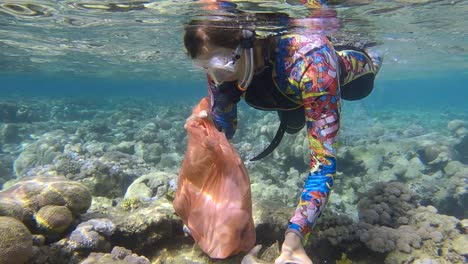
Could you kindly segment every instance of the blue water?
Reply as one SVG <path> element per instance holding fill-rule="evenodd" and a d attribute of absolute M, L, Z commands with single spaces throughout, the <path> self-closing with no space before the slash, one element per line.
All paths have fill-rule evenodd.
<path fill-rule="evenodd" d="M 72 97 L 76 96 L 99 97 L 126 96 L 147 97 L 152 100 L 196 100 L 206 95 L 206 84 L 201 75 L 201 80 L 175 81 L 140 80 L 58 76 L 47 76 L 36 74 L 0 74 L 1 87 L 0 92 L 0 97 L 21 96 Z M 443 78 L 432 79 L 429 75 L 426 79 L 387 80 L 378 77 L 375 82 L 374 89 L 370 96 L 362 101 L 368 106 L 374 109 L 397 108 L 399 110 L 421 108 L 427 111 L 438 111 L 447 107 L 458 108 L 461 113 L 468 113 L 468 91 L 466 87 L 468 77 L 462 72 L 453 72 Z"/>
<path fill-rule="evenodd" d="M 153 100 L 174 100 L 178 98 L 184 99 L 203 96 L 206 91 L 204 82 L 198 81 L 166 81 L 144 80 L 128 80 L 105 78 L 73 77 L 63 76 L 48 76 L 29 74 L 6 74 L 0 75 L 0 82 L 2 85 L 0 92 L 0 96 L 32 96 L 65 97 L 82 96 L 93 97 L 126 96 L 143 96 L 151 98 Z"/>

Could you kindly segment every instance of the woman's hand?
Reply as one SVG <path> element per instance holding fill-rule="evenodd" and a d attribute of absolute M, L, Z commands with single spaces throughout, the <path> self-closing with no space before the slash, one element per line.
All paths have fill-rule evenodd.
<path fill-rule="evenodd" d="M 197 114 L 193 114 L 189 116 L 186 120 L 184 127 L 185 128 L 187 128 L 187 124 L 193 121 L 198 121 L 205 118 L 208 118 L 209 116 L 208 112 L 206 110 L 202 110 Z"/>
<path fill-rule="evenodd" d="M 286 234 L 284 243 L 283 243 L 281 251 L 281 255 L 275 260 L 275 264 L 289 264 L 287 263 L 294 264 L 312 264 L 312 260 L 308 257 L 302 245 L 300 237 L 291 232 Z"/>

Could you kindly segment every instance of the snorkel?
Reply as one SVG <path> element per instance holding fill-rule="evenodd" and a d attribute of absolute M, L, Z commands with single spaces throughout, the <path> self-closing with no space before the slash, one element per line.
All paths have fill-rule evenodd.
<path fill-rule="evenodd" d="M 242 32 L 242 37 L 241 42 L 238 48 L 243 50 L 244 59 L 245 63 L 243 78 L 237 83 L 237 88 L 242 91 L 246 91 L 252 80 L 254 73 L 255 68 L 254 63 L 253 48 L 255 39 L 255 35 L 254 31 L 243 29 Z"/>

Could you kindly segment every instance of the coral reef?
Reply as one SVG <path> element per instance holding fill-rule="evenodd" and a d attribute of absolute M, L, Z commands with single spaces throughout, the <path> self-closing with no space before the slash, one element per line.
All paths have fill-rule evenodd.
<path fill-rule="evenodd" d="M 133 254 L 123 249 L 115 249 L 124 253 L 109 254 L 113 246 L 122 246 L 155 262 L 176 263 L 220 263 L 209 259 L 193 245 L 193 240 L 183 235 L 181 222 L 174 214 L 170 201 L 175 191 L 178 170 L 183 158 L 186 142 L 183 124 L 195 100 L 173 103 L 156 103 L 146 99 L 104 99 L 78 98 L 68 99 L 49 98 L 39 99 L 0 100 L 0 182 L 7 190 L 0 193 L 0 215 L 12 216 L 22 221 L 33 234 L 32 258 L 35 263 L 78 263 L 92 253 L 87 261 L 102 263 L 110 261 L 125 263 L 125 257 Z M 450 113 L 451 120 L 435 111 L 370 109 L 359 104 L 343 104 L 340 147 L 338 153 L 338 171 L 331 200 L 310 238 L 310 244 L 306 249 L 316 263 L 332 262 L 381 263 L 463 263 L 466 259 L 468 183 L 467 146 L 467 116 L 458 110 Z M 276 112 L 253 111 L 239 106 L 239 128 L 231 142 L 244 159 L 251 178 L 254 215 L 258 241 L 266 250 L 260 250 L 259 259 L 270 264 L 277 254 L 273 243 L 281 240 L 308 171 L 308 141 L 303 130 L 295 135 L 286 135 L 274 153 L 257 162 L 247 161 L 266 147 L 275 135 L 279 122 Z M 221 263 L 239 263 L 243 256 L 237 256 Z M 82 184 L 60 178 L 55 184 L 57 174 Z M 33 181 L 26 176 L 44 176 Z M 88 206 L 93 195 L 92 207 L 84 214 Z"/>
<path fill-rule="evenodd" d="M 126 189 L 137 176 L 149 172 L 150 168 L 141 158 L 115 150 L 110 150 L 112 145 L 105 143 L 90 142 L 83 144 L 79 143 L 75 144 L 66 144 L 63 149 L 63 152 L 56 156 L 52 164 L 36 167 L 29 170 L 32 174 L 48 176 L 53 175 L 64 175 L 68 178 L 74 180 L 79 181 L 89 188 L 92 194 L 96 196 L 119 197 L 123 195 Z"/>
<path fill-rule="evenodd" d="M 177 188 L 177 174 L 160 171 L 155 171 L 148 174 L 142 176 L 138 178 L 128 187 L 124 197 L 126 199 L 133 198 L 137 198 L 143 200 L 153 199 L 151 198 L 157 199 L 163 197 L 169 196 L 175 192 Z"/>
<path fill-rule="evenodd" d="M 0 142 L 4 144 L 15 143 L 17 143 L 21 141 L 21 137 L 19 136 L 19 132 L 21 127 L 17 124 L 1 124 L 0 127 Z"/>
<path fill-rule="evenodd" d="M 129 198 L 124 198 L 120 203 L 121 208 L 126 211 L 132 211 L 143 205 L 143 200 L 137 197 L 131 197 Z"/>
<path fill-rule="evenodd" d="M 360 234 L 360 238 L 362 242 L 364 242 L 367 247 L 373 251 L 381 253 L 385 253 L 390 252 L 397 250 L 406 253 L 411 253 L 412 248 L 420 249 L 421 245 L 421 237 L 417 234 L 415 229 L 410 226 L 401 226 L 396 229 L 391 228 L 384 226 L 375 226 L 371 227 Z"/>
<path fill-rule="evenodd" d="M 418 197 L 403 184 L 398 182 L 394 182 L 386 183 L 382 182 L 377 184 L 366 193 L 366 196 L 361 199 L 358 204 L 359 218 L 362 222 L 374 225 L 394 227 L 402 223 L 402 220 L 409 210 L 416 208 L 418 204 Z"/>
<path fill-rule="evenodd" d="M 464 163 L 464 164 L 468 164 L 468 135 L 464 135 L 455 146 L 455 149 L 458 153 L 460 157 L 460 161 Z"/>
<path fill-rule="evenodd" d="M 88 256 L 91 252 L 109 252 L 111 248 L 110 238 L 115 229 L 115 225 L 108 219 L 104 218 L 98 218 L 83 222 L 76 227 L 70 234 L 56 242 L 48 244 L 44 243 L 46 239 L 39 236 L 33 239 L 34 243 L 33 249 L 34 249 L 33 259 L 35 264 L 50 263 L 66 263 L 75 264 L 79 263 Z"/>
<path fill-rule="evenodd" d="M 467 122 L 463 120 L 458 119 L 454 119 L 454 120 L 449 121 L 447 125 L 447 128 L 449 132 L 458 137 L 463 137 L 467 135 L 468 133 Z"/>
<path fill-rule="evenodd" d="M 2 154 L 0 152 L 0 185 L 3 185 L 3 183 L 10 180 L 14 178 L 14 174 L 12 169 L 13 165 L 13 159 L 10 155 Z"/>
<path fill-rule="evenodd" d="M 137 252 L 148 247 L 152 247 L 156 244 L 161 243 L 166 239 L 170 238 L 174 233 L 182 234 L 182 222 L 176 216 L 171 202 L 163 198 L 156 200 L 140 201 L 139 206 L 131 210 L 124 210 L 120 204 L 114 204 L 107 198 L 96 199 L 86 214 L 82 215 L 81 219 L 86 220 L 85 224 L 89 222 L 93 224 L 92 230 L 100 232 L 109 226 L 114 226 L 111 236 L 113 244 L 123 246 Z M 96 223 L 92 221 L 97 221 L 103 228 L 96 229 Z M 103 216 L 107 219 L 105 223 L 102 221 Z"/>
<path fill-rule="evenodd" d="M 445 261 L 449 263 L 464 263 L 466 254 L 466 247 L 460 246 L 468 237 L 467 231 L 460 229 L 461 221 L 454 217 L 438 214 L 436 209 L 431 206 L 426 207 L 418 205 L 416 195 L 402 184 L 392 182 L 388 183 L 378 183 L 367 192 L 359 202 L 359 221 L 355 222 L 346 215 L 330 214 L 319 223 L 320 232 L 312 244 L 317 244 L 322 240 L 327 240 L 331 245 L 344 247 L 352 250 L 360 247 L 358 243 L 362 242 L 372 252 L 381 253 L 385 263 L 412 263 L 417 260 L 431 259 L 435 261 Z"/>
<path fill-rule="evenodd" d="M 277 203 L 266 201 L 256 201 L 253 205 L 253 217 L 257 235 L 257 244 L 270 244 L 271 242 L 284 237 L 285 225 L 289 220 L 291 216 L 294 211 L 294 207 L 290 207 L 280 206 L 282 205 Z"/>
<path fill-rule="evenodd" d="M 69 237 L 57 243 L 63 244 L 72 251 L 84 252 L 88 252 L 97 251 L 104 252 L 110 249 L 110 244 L 108 238 L 113 234 L 115 230 L 115 226 L 111 220 L 104 218 L 98 218 L 89 220 L 78 225 L 74 231 L 69 235 Z"/>
<path fill-rule="evenodd" d="M 133 250 L 139 251 L 152 246 L 169 238 L 174 234 L 175 230 L 181 230 L 181 221 L 176 217 L 170 202 L 163 198 L 161 199 L 147 203 L 145 206 L 141 206 L 130 212 L 126 212 L 121 210 L 111 210 L 108 212 L 108 216 L 116 226 L 115 232 L 112 238 L 114 243 L 121 245 Z"/>
<path fill-rule="evenodd" d="M 40 115 L 40 111 L 37 111 L 39 107 L 35 104 L 31 104 L 10 100 L 12 101 L 4 101 L 0 102 L 0 123 L 19 123 L 39 121 L 43 119 Z"/>
<path fill-rule="evenodd" d="M 356 217 L 358 194 L 366 192 L 376 182 L 400 181 L 405 183 L 421 197 L 422 204 L 434 204 L 441 212 L 463 216 L 465 200 L 466 178 L 460 173 L 456 176 L 448 174 L 445 169 L 450 163 L 457 162 L 456 169 L 464 171 L 465 166 L 457 161 L 462 158 L 454 149 L 461 141 L 448 133 L 446 120 L 427 119 L 418 113 L 418 124 L 414 124 L 415 118 L 410 118 L 408 113 L 391 113 L 387 112 L 377 113 L 380 122 L 371 122 L 362 108 L 354 107 L 343 114 L 354 115 L 348 119 L 344 116 L 341 134 L 341 146 L 338 152 L 338 164 L 339 168 L 334 191 L 334 198 L 329 202 L 341 212 Z M 254 199 L 270 200 L 293 206 L 303 182 L 303 178 L 307 171 L 308 158 L 306 137 L 303 131 L 295 135 L 287 135 L 276 150 L 260 162 L 246 162 L 252 180 L 252 191 Z M 256 111 L 244 110 L 240 113 L 239 134 L 232 140 L 243 158 L 247 160 L 263 150 L 273 137 L 278 125 L 278 117 L 273 113 L 264 113 Z M 465 124 L 463 122 L 455 121 L 457 130 Z M 369 132 L 356 128 L 369 127 Z M 253 127 L 241 124 L 259 124 Z M 406 122 L 412 125 L 402 125 Z M 435 125 L 440 130 L 434 130 Z M 431 123 L 422 123 L 426 120 Z"/>
<path fill-rule="evenodd" d="M 23 223 L 14 218 L 10 217 L 0 216 L 0 263 L 11 264 L 22 264 L 32 257 L 33 253 L 32 248 L 32 237 L 30 232 Z"/>
<path fill-rule="evenodd" d="M 72 216 L 75 217 L 86 212 L 91 204 L 91 196 L 87 188 L 80 183 L 68 180 L 65 177 L 37 177 L 25 178 L 4 191 L 0 192 L 0 215 L 13 217 L 21 221 L 32 230 L 38 229 L 50 234 L 61 233 L 70 225 Z"/>
<path fill-rule="evenodd" d="M 57 130 L 46 133 L 37 141 L 26 146 L 25 148 L 14 162 L 14 171 L 18 178 L 21 178 L 27 176 L 34 176 L 31 174 L 27 174 L 29 169 L 38 166 L 52 163 L 55 157 L 56 157 L 62 153 L 64 145 L 72 140 L 63 130 Z"/>
<path fill-rule="evenodd" d="M 460 221 L 454 217 L 438 214 L 436 209 L 431 206 L 426 207 L 419 207 L 408 212 L 409 221 L 409 225 L 399 226 L 398 231 L 397 249 L 390 252 L 386 258 L 384 263 L 408 263 L 429 260 L 435 262 L 458 263 L 465 263 L 468 251 L 466 245 L 468 238 L 468 234 L 459 229 Z"/>
<path fill-rule="evenodd" d="M 117 246 L 112 249 L 111 253 L 91 253 L 86 259 L 81 262 L 81 264 L 115 264 L 113 263 L 120 264 L 148 264 L 152 263 L 144 256 L 139 256 L 133 253 L 129 250 L 122 247 L 117 247 Z"/>
<path fill-rule="evenodd" d="M 78 180 L 84 184 L 89 188 L 93 195 L 100 196 L 105 196 L 114 198 L 122 196 L 131 182 L 139 176 L 147 174 L 156 168 L 162 168 L 167 171 L 174 170 L 182 162 L 182 155 L 174 152 L 168 153 L 163 153 L 163 147 L 159 143 L 145 144 L 141 142 L 134 143 L 130 142 L 115 144 L 94 141 L 82 143 L 74 143 L 64 144 L 58 149 L 49 147 L 49 143 L 41 138 L 31 146 L 31 152 L 28 147 L 22 152 L 15 162 L 15 170 L 18 175 L 41 175 L 45 176 L 64 175 L 69 179 Z M 47 146 L 38 153 L 37 146 Z M 49 158 L 39 159 L 38 157 L 46 156 Z M 46 133 L 43 137 L 47 137 Z"/>

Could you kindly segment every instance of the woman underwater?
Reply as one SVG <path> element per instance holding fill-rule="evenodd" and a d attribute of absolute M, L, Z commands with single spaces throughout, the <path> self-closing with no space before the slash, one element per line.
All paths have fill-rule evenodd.
<path fill-rule="evenodd" d="M 185 29 L 184 44 L 188 54 L 195 64 L 207 71 L 208 91 L 212 104 L 210 116 L 219 130 L 223 131 L 229 140 L 234 135 L 237 125 L 237 104 L 242 97 L 251 106 L 259 110 L 278 111 L 281 123 L 275 139 L 265 151 L 252 160 L 257 160 L 269 154 L 279 142 L 284 133 L 296 133 L 306 126 L 310 153 L 310 166 L 294 215 L 290 218 L 281 249 L 281 254 L 274 263 L 312 263 L 303 246 L 329 198 L 336 172 L 336 150 L 337 136 L 340 125 L 340 99 L 357 100 L 365 97 L 372 91 L 374 79 L 381 65 L 381 58 L 366 51 L 347 47 L 334 47 L 328 37 L 320 33 L 299 33 L 292 32 L 279 36 L 257 39 L 254 31 L 241 26 L 234 21 L 204 21 L 192 21 Z M 307 5 L 317 8 L 323 7 L 323 2 L 311 1 Z"/>

